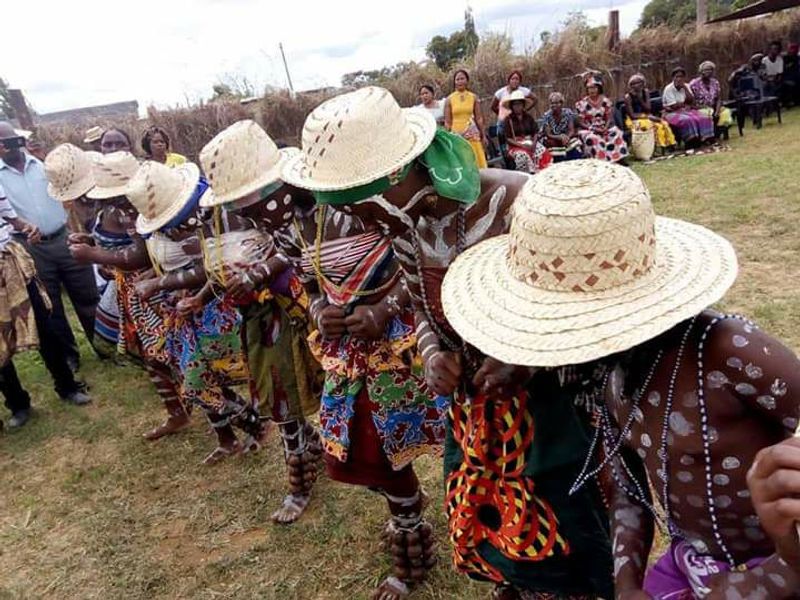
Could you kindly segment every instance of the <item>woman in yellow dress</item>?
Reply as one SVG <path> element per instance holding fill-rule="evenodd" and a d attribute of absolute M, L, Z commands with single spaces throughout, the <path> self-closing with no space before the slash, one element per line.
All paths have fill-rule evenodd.
<path fill-rule="evenodd" d="M 673 147 L 677 144 L 675 137 L 668 123 L 654 115 L 651 110 L 650 95 L 644 75 L 639 72 L 630 77 L 628 84 L 629 89 L 624 98 L 626 110 L 625 126 L 628 131 L 638 130 L 645 131 L 655 127 L 655 137 L 656 145 L 663 150 Z"/>
<path fill-rule="evenodd" d="M 166 131 L 162 128 L 158 126 L 151 126 L 144 134 L 141 141 L 141 146 L 145 153 L 148 160 L 153 160 L 161 163 L 171 168 L 181 165 L 187 162 L 186 157 L 180 154 L 171 151 L 170 139 Z"/>
<path fill-rule="evenodd" d="M 454 83 L 455 91 L 446 99 L 445 110 L 445 128 L 465 138 L 471 146 L 479 168 L 487 168 L 487 163 L 483 143 L 485 136 L 484 124 L 478 96 L 468 90 L 469 74 L 465 69 L 458 69 L 454 75 Z"/>

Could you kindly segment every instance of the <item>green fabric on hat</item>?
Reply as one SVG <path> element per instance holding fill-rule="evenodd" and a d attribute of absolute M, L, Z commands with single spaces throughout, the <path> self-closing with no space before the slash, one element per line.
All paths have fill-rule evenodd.
<path fill-rule="evenodd" d="M 436 192 L 440 196 L 466 204 L 472 204 L 480 195 L 480 175 L 471 146 L 465 139 L 442 128 L 438 128 L 430 145 L 417 160 L 427 169 Z M 339 205 L 353 204 L 384 192 L 394 185 L 404 180 L 413 165 L 413 161 L 403 167 L 399 174 L 380 178 L 367 184 L 349 189 L 333 191 L 314 191 L 313 194 L 318 204 Z"/>
<path fill-rule="evenodd" d="M 419 160 L 428 170 L 434 187 L 438 195 L 450 199 L 466 204 L 471 204 L 477 200 L 481 192 L 480 175 L 471 146 L 464 138 L 439 127 L 432 142 L 422 155 Z"/>

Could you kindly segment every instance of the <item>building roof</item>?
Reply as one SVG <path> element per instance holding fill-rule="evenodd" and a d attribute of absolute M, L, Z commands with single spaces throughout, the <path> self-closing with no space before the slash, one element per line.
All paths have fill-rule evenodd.
<path fill-rule="evenodd" d="M 36 115 L 35 120 L 40 123 L 71 122 L 81 123 L 82 122 L 95 120 L 99 118 L 112 118 L 124 116 L 132 116 L 137 117 L 139 108 L 137 100 L 102 105 L 79 108 Z"/>
<path fill-rule="evenodd" d="M 762 0 L 731 13 L 708 21 L 708 23 L 714 23 L 726 21 L 743 19 L 772 13 L 800 6 L 800 0 Z"/>

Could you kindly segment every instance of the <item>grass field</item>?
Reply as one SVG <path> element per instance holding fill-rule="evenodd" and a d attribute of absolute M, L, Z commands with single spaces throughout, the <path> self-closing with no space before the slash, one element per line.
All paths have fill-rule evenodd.
<path fill-rule="evenodd" d="M 163 418 L 160 406 L 143 371 L 100 363 L 85 352 L 84 375 L 91 384 L 95 403 L 87 408 L 66 407 L 55 396 L 37 354 L 17 358 L 20 375 L 34 396 L 35 418 L 22 432 L 0 435 L 0 598 L 171 598 L 362 599 L 390 569 L 389 558 L 379 549 L 378 534 L 386 517 L 383 501 L 367 492 L 321 479 L 303 521 L 287 529 L 270 525 L 269 516 L 284 493 L 281 449 L 274 435 L 263 453 L 208 468 L 199 464 L 213 444 L 200 417 L 189 432 L 148 445 L 139 434 Z M 773 124 L 731 139 L 732 151 L 704 157 L 680 158 L 635 168 L 649 185 L 658 213 L 700 222 L 731 238 L 742 262 L 739 280 L 724 302 L 725 309 L 749 314 L 764 327 L 800 349 L 799 237 L 795 229 L 800 216 L 800 179 L 798 175 L 800 109 L 787 113 L 783 127 Z M 413 595 L 420 600 L 487 598 L 488 587 L 469 582 L 451 570 L 443 520 L 440 466 L 436 461 L 420 461 L 419 470 L 433 501 L 430 512 L 441 539 L 441 563 L 430 582 Z"/>

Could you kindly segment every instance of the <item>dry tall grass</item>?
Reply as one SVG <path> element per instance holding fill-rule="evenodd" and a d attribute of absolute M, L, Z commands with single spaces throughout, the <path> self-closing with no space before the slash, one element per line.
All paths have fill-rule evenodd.
<path fill-rule="evenodd" d="M 622 41 L 614 53 L 606 47 L 604 32 L 572 26 L 557 32 L 549 42 L 530 54 L 514 55 L 509 38 L 493 33 L 483 38 L 474 57 L 445 74 L 432 63 L 412 64 L 396 78 L 377 82 L 390 90 L 404 106 L 416 103 L 418 88 L 425 83 L 433 83 L 442 97 L 452 91 L 452 71 L 463 66 L 471 73 L 471 88 L 482 97 L 487 98 L 504 83 L 511 69 L 520 69 L 525 75 L 525 84 L 533 88 L 540 99 L 539 108 L 545 107 L 549 91 L 558 90 L 565 94 L 568 102 L 575 102 L 583 93 L 580 73 L 592 68 L 605 74 L 607 94 L 615 98 L 621 96 L 629 76 L 638 70 L 646 74 L 651 89 L 661 88 L 668 82 L 670 70 L 681 63 L 691 74 L 704 59 L 717 63 L 718 75 L 724 86 L 728 74 L 756 51 L 763 51 L 771 40 L 800 40 L 800 11 L 795 9 L 760 19 L 708 26 L 697 32 L 693 28 L 677 31 L 664 27 L 643 30 Z M 92 123 L 106 126 L 115 125 L 129 130 L 137 141 L 145 128 L 151 124 L 158 124 L 169 132 L 176 150 L 194 159 L 200 150 L 219 130 L 241 118 L 254 118 L 277 140 L 293 144 L 298 143 L 305 115 L 332 93 L 298 94 L 293 100 L 286 91 L 265 94 L 261 100 L 244 106 L 234 100 L 210 102 L 189 108 L 166 110 L 149 109 L 147 119 L 112 123 Z M 41 127 L 37 133 L 50 146 L 67 140 L 80 145 L 86 124 Z"/>

